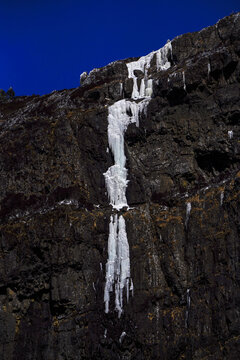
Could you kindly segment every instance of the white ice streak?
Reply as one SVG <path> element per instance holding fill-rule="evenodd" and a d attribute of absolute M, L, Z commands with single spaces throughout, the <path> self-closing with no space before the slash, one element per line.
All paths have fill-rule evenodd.
<path fill-rule="evenodd" d="M 185 73 L 183 70 L 182 74 L 183 78 L 183 83 L 184 89 L 186 92 L 186 88 L 185 77 Z"/>
<path fill-rule="evenodd" d="M 109 230 L 108 247 L 108 260 L 106 266 L 106 281 L 104 295 L 105 308 L 105 312 L 108 314 L 109 310 L 110 292 L 112 292 L 114 287 L 115 293 L 115 308 L 118 312 L 119 317 L 121 316 L 123 305 L 123 293 L 124 287 L 126 291 L 127 299 L 128 301 L 129 295 L 130 264 L 129 252 L 129 248 L 126 231 L 125 221 L 122 215 L 120 217 L 116 214 L 110 218 Z"/>
<path fill-rule="evenodd" d="M 211 66 L 209 61 L 208 64 L 208 77 L 211 71 Z"/>
<path fill-rule="evenodd" d="M 191 202 L 187 202 L 186 207 L 186 216 L 185 225 L 187 228 L 188 223 L 191 210 Z"/>
<path fill-rule="evenodd" d="M 190 293 L 190 289 L 187 289 L 187 306 L 185 318 L 185 327 L 188 327 L 188 320 L 190 307 L 191 301 Z"/>
<path fill-rule="evenodd" d="M 231 129 L 229 132 L 228 130 L 228 135 L 229 139 L 232 139 L 233 137 L 233 131 Z"/>
<path fill-rule="evenodd" d="M 224 191 L 221 191 L 220 196 L 220 201 L 221 207 L 223 205 L 224 193 Z"/>
<path fill-rule="evenodd" d="M 119 343 L 121 343 L 123 339 L 126 335 L 126 332 L 122 332 L 122 333 L 119 339 Z"/>

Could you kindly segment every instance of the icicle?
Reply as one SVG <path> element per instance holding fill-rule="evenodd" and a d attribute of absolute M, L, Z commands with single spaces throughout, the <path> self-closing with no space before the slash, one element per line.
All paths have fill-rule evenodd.
<path fill-rule="evenodd" d="M 108 260 L 106 266 L 106 281 L 104 295 L 105 308 L 105 312 L 108 313 L 109 311 L 109 304 L 110 298 L 109 294 L 113 287 L 114 281 L 115 266 L 116 258 L 117 226 L 117 215 L 110 217 L 109 231 L 108 246 Z"/>
<path fill-rule="evenodd" d="M 119 339 L 119 343 L 121 343 L 123 339 L 126 335 L 126 332 L 122 332 L 122 333 Z"/>
<path fill-rule="evenodd" d="M 123 97 L 123 84 L 124 83 L 120 82 L 120 96 Z"/>
<path fill-rule="evenodd" d="M 132 293 L 132 297 L 134 294 L 134 288 L 132 278 L 131 281 L 130 290 Z"/>
<path fill-rule="evenodd" d="M 187 307 L 190 308 L 191 299 L 190 296 L 190 289 L 187 289 Z"/>
<path fill-rule="evenodd" d="M 229 132 L 228 130 L 228 135 L 229 139 L 232 139 L 233 137 L 233 131 L 231 129 Z"/>
<path fill-rule="evenodd" d="M 187 227 L 188 223 L 191 210 L 191 203 L 189 202 L 187 202 L 186 212 L 186 216 L 185 225 L 187 229 Z"/>
<path fill-rule="evenodd" d="M 140 91 L 140 95 L 139 95 L 142 99 L 145 95 L 145 83 L 144 79 L 141 80 Z"/>
<path fill-rule="evenodd" d="M 156 57 L 157 67 L 158 70 L 166 70 L 171 67 L 171 63 L 168 61 L 168 57 L 169 50 L 171 53 L 171 58 L 172 56 L 172 46 L 171 41 L 168 41 L 163 48 L 159 49 L 156 53 Z"/>
<path fill-rule="evenodd" d="M 182 74 L 183 78 L 183 86 L 185 91 L 186 91 L 186 87 L 185 78 L 185 73 L 183 70 Z"/>
<path fill-rule="evenodd" d="M 148 80 L 147 81 L 147 86 L 145 90 L 145 95 L 146 97 L 150 97 L 152 96 L 153 88 L 153 81 L 154 80 L 150 79 Z"/>
<path fill-rule="evenodd" d="M 209 61 L 208 63 L 208 77 L 209 77 L 211 70 L 211 66 Z"/>
<path fill-rule="evenodd" d="M 223 205 L 224 193 L 224 191 L 221 191 L 220 196 L 220 201 L 221 207 Z"/>
<path fill-rule="evenodd" d="M 122 297 L 123 290 L 126 286 L 127 294 L 129 294 L 129 287 L 130 269 L 129 248 L 127 236 L 126 232 L 126 228 L 125 221 L 122 215 L 119 218 L 119 224 L 118 245 L 118 254 L 120 265 L 119 281 L 120 283 L 120 298 L 123 298 Z"/>
<path fill-rule="evenodd" d="M 190 289 L 187 289 L 187 295 L 186 293 L 187 299 L 187 306 L 185 318 L 185 326 L 187 329 L 188 325 L 188 320 L 190 307 L 191 301 L 190 293 Z"/>

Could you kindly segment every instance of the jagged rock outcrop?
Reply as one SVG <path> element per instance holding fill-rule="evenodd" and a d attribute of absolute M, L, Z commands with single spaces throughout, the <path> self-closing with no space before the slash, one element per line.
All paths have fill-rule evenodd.
<path fill-rule="evenodd" d="M 107 151 L 108 106 L 123 98 L 131 98 L 133 80 L 128 77 L 127 63 L 137 58 L 118 61 L 82 77 L 82 86 L 76 89 L 59 91 L 44 96 L 20 97 L 0 103 L 0 197 L 1 211 L 0 233 L 0 358 L 5 360 L 154 359 L 223 359 L 230 360 L 239 359 L 240 349 L 240 221 L 239 216 L 240 202 L 240 13 L 222 19 L 216 24 L 196 33 L 182 35 L 171 41 L 172 53 L 167 55 L 172 67 L 164 71 L 158 70 L 153 56 L 148 73 L 153 80 L 153 93 L 146 112 L 141 113 L 139 127 L 130 123 L 125 134 L 125 152 L 127 159 L 128 178 L 127 197 L 130 210 L 122 209 L 121 213 L 126 222 L 131 262 L 131 275 L 134 285 L 134 296 L 130 297 L 120 318 L 111 303 L 108 315 L 104 310 L 105 266 L 107 262 L 107 243 L 111 210 L 103 175 L 113 163 L 112 151 Z M 138 85 L 145 74 L 137 71 Z"/>

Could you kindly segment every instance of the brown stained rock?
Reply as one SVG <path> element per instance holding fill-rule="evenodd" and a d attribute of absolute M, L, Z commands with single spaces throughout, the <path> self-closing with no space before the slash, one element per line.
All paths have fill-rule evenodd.
<path fill-rule="evenodd" d="M 128 79 L 126 63 L 132 59 L 116 62 L 90 74 L 80 88 L 55 92 L 44 96 L 20 97 L 0 103 L 0 215 L 0 358 L 4 360 L 155 359 L 238 360 L 240 351 L 239 242 L 240 184 L 240 98 L 239 94 L 240 66 L 239 58 L 240 14 L 222 19 L 215 25 L 196 33 L 182 35 L 172 41 L 172 66 L 165 72 L 156 70 L 154 59 L 149 70 L 154 80 L 153 95 L 145 114 L 141 114 L 139 127 L 130 124 L 125 135 L 125 148 L 129 181 L 127 192 L 129 211 L 121 210 L 127 226 L 134 294 L 127 303 L 124 294 L 124 312 L 119 320 L 111 298 L 109 314 L 105 314 L 103 302 L 107 256 L 110 211 L 103 173 L 113 164 L 112 153 L 108 151 L 107 126 L 108 106 L 123 97 L 130 98 L 133 84 L 132 79 Z M 229 138 L 228 131 L 233 131 L 233 138 Z M 185 75 L 186 89 L 183 83 L 183 71 Z"/>

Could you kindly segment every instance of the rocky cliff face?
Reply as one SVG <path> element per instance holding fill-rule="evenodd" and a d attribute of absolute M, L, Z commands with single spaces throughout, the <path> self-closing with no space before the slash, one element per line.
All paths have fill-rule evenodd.
<path fill-rule="evenodd" d="M 171 50 L 165 54 L 170 67 L 163 69 L 157 66 L 157 54 L 153 55 L 149 64 L 148 77 L 152 79 L 152 93 L 145 110 L 139 113 L 139 126 L 133 123 L 126 129 L 124 146 L 128 183 L 126 197 L 130 210 L 124 207 L 117 212 L 125 221 L 130 253 L 131 273 L 134 289 L 127 304 L 125 292 L 122 316 L 114 309 L 114 294 L 110 293 L 109 312 L 105 313 L 104 294 L 108 253 L 109 219 L 114 212 L 109 202 L 104 175 L 114 162 L 112 151 L 108 151 L 108 112 L 111 105 L 124 98 L 139 104 L 139 99 L 131 100 L 135 80 L 128 77 L 128 64 L 139 59 L 129 59 L 115 62 L 82 77 L 82 86 L 76 89 L 59 91 L 44 96 L 20 97 L 0 104 L 0 189 L 1 212 L 0 233 L 0 359 L 7 360 L 151 359 L 240 359 L 240 244 L 239 240 L 240 226 L 239 212 L 240 206 L 240 14 L 235 14 L 221 20 L 215 25 L 196 33 L 182 35 L 171 42 Z M 144 75 L 143 70 L 135 70 L 134 74 L 139 91 Z"/>

